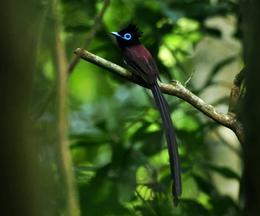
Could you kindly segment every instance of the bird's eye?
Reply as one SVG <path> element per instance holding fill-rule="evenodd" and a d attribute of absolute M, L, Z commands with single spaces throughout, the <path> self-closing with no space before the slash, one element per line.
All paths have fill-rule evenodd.
<path fill-rule="evenodd" d="M 131 35 L 130 33 L 125 33 L 123 37 L 125 40 L 130 40 L 132 36 Z"/>

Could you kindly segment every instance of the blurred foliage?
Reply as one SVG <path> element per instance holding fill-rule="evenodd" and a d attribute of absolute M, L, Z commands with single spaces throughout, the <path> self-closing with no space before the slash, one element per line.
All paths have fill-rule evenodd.
<path fill-rule="evenodd" d="M 102 69 L 84 61 L 80 61 L 68 79 L 69 86 L 70 144 L 79 192 L 82 215 L 165 215 L 226 215 L 240 215 L 240 209 L 239 202 L 226 194 L 221 193 L 212 177 L 212 173 L 240 182 L 240 177 L 236 172 L 227 166 L 218 166 L 212 159 L 211 148 L 213 143 L 204 137 L 219 126 L 211 121 L 207 121 L 196 111 L 191 106 L 176 98 L 167 96 L 176 130 L 179 144 L 183 176 L 183 196 L 178 207 L 173 206 L 171 194 L 168 157 L 159 114 L 156 109 L 147 90 L 141 88 L 108 73 Z M 117 63 L 123 65 L 121 57 L 109 32 L 118 30 L 130 20 L 136 23 L 144 33 L 142 40 L 152 53 L 156 60 L 163 80 L 170 81 L 175 78 L 183 82 L 190 78 L 192 70 L 187 64 L 187 60 L 194 51 L 196 45 L 206 37 L 218 38 L 221 43 L 221 30 L 204 25 L 206 20 L 215 16 L 238 16 L 238 0 L 111 0 L 100 27 L 88 48 L 91 52 Z M 55 82 L 55 63 L 53 59 L 52 16 L 49 10 L 49 4 L 47 0 L 42 6 L 46 12 L 42 24 L 40 51 L 38 55 L 37 71 L 34 82 L 35 86 L 33 105 L 35 113 L 40 112 L 38 121 L 42 122 L 42 131 L 46 127 L 52 128 L 53 116 L 53 102 L 45 106 L 48 95 L 52 93 Z M 66 49 L 68 60 L 72 59 L 74 49 L 82 46 L 87 34 L 93 27 L 95 17 L 103 6 L 103 0 L 62 0 L 58 10 L 61 15 L 63 24 L 62 39 Z M 199 88 L 189 81 L 188 88 L 198 94 L 202 92 L 207 87 L 214 85 L 214 78 L 222 68 L 234 61 L 233 56 L 222 61 L 211 70 L 203 86 Z"/>

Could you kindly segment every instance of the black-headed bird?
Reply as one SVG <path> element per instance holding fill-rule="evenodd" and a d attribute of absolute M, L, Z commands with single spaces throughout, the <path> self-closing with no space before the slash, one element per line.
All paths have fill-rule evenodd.
<path fill-rule="evenodd" d="M 179 198 L 182 192 L 181 179 L 181 171 L 175 132 L 166 100 L 164 98 L 157 81 L 159 77 L 159 72 L 155 61 L 149 51 L 142 44 L 139 39 L 141 37 L 141 33 L 135 25 L 129 24 L 127 27 L 118 32 L 111 32 L 116 38 L 118 44 L 122 52 L 122 56 L 124 61 L 131 70 L 133 74 L 142 80 L 151 90 L 156 104 L 160 112 L 166 137 L 168 149 L 169 157 L 170 164 L 171 176 L 173 183 L 172 189 L 172 193 L 174 197 L 174 202 L 176 206 Z"/>

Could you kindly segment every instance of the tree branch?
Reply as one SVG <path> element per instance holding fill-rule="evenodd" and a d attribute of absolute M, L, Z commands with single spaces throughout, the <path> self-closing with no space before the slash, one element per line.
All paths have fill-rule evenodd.
<path fill-rule="evenodd" d="M 238 122 L 234 114 L 227 114 L 219 113 L 212 105 L 208 104 L 201 99 L 186 88 L 178 81 L 174 81 L 170 84 L 159 82 L 162 92 L 171 95 L 176 96 L 183 100 L 187 102 L 213 120 L 222 125 L 231 129 L 236 135 L 241 143 L 245 142 L 244 141 L 244 131 L 240 122 Z M 81 48 L 77 48 L 74 52 L 76 55 L 87 61 L 92 63 L 113 73 L 121 77 L 146 88 L 149 88 L 141 80 L 136 77 L 128 70 L 105 59 L 95 55 Z"/>
<path fill-rule="evenodd" d="M 83 44 L 81 46 L 85 48 L 86 49 L 91 43 L 96 34 L 99 29 L 101 22 L 102 24 L 103 18 L 103 17 L 110 3 L 110 0 L 104 0 L 103 6 L 102 7 L 98 14 L 96 16 L 94 20 L 94 23 L 91 29 L 90 30 L 87 34 Z M 45 101 L 44 102 L 41 107 L 40 111 L 35 114 L 33 114 L 33 119 L 36 120 L 40 118 L 45 111 L 51 100 L 53 96 L 54 94 L 55 96 L 55 89 L 52 89 L 48 94 Z M 73 57 L 67 65 L 66 71 L 67 71 L 68 76 L 71 74 L 78 63 L 80 59 L 80 57 L 78 56 L 73 56 Z"/>
<path fill-rule="evenodd" d="M 110 1 L 111 0 L 104 0 L 103 6 L 100 11 L 95 18 L 94 21 L 93 27 L 91 29 L 88 33 L 84 42 L 82 45 L 85 49 L 89 46 L 92 40 L 95 36 L 100 25 L 103 19 L 103 17 L 109 5 Z M 78 56 L 74 56 L 70 62 L 67 69 L 68 73 L 71 73 L 79 61 L 80 59 Z"/>

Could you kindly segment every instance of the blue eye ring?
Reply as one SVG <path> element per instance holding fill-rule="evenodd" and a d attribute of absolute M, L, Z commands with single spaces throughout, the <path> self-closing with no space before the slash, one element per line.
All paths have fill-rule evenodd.
<path fill-rule="evenodd" d="M 130 33 L 125 33 L 123 37 L 125 40 L 130 40 L 132 37 Z"/>

